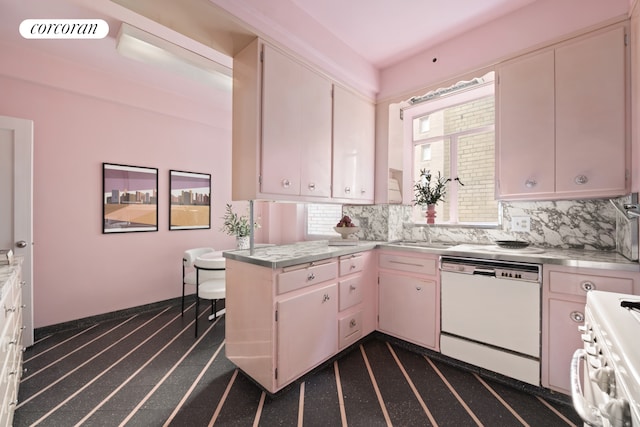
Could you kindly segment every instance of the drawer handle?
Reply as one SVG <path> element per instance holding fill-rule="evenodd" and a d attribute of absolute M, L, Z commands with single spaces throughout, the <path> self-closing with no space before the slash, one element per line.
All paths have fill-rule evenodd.
<path fill-rule="evenodd" d="M 357 288 L 355 286 L 351 285 L 350 284 L 349 290 L 351 291 L 355 291 Z"/>
<path fill-rule="evenodd" d="M 577 323 L 581 323 L 585 321 L 584 313 L 583 313 L 579 311 L 572 311 L 569 316 L 572 321 Z"/>
<path fill-rule="evenodd" d="M 328 294 L 324 294 L 323 299 L 322 303 L 323 301 L 323 303 L 330 300 L 330 296 Z"/>
<path fill-rule="evenodd" d="M 405 262 L 391 260 L 390 263 L 395 264 L 405 265 L 418 267 L 422 267 L 423 265 L 421 264 Z"/>
<path fill-rule="evenodd" d="M 582 290 L 586 292 L 597 289 L 594 283 L 590 281 L 583 281 L 580 286 L 581 286 Z"/>
<path fill-rule="evenodd" d="M 307 278 L 310 281 L 315 279 L 315 277 L 314 273 L 310 273 Z"/>
<path fill-rule="evenodd" d="M 356 320 L 355 319 L 351 319 L 350 324 L 349 324 L 352 328 L 356 326 L 357 324 Z"/>

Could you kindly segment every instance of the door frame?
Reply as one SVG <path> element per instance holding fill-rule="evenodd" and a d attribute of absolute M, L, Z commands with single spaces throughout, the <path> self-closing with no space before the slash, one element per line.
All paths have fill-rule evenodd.
<path fill-rule="evenodd" d="M 0 116 L 0 128 L 13 131 L 14 139 L 14 198 L 13 202 L 14 216 L 13 222 L 14 232 L 13 236 L 14 240 L 13 250 L 15 255 L 23 257 L 22 270 L 22 302 L 23 306 L 22 313 L 24 330 L 22 336 L 23 346 L 28 347 L 34 344 L 33 299 L 33 132 L 34 125 L 32 120 L 4 116 Z M 26 246 L 21 248 L 16 245 L 21 241 L 26 242 Z"/>

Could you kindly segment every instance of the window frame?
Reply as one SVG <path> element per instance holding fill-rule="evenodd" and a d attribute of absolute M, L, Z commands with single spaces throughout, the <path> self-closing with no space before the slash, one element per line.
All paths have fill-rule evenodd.
<path fill-rule="evenodd" d="M 493 96 L 496 103 L 495 72 L 489 72 L 483 76 L 484 82 L 470 87 L 466 87 L 441 96 L 437 98 L 407 106 L 402 109 L 403 127 L 403 143 L 405 153 L 410 153 L 409 159 L 405 163 L 405 169 L 410 171 L 410 194 L 413 195 L 413 182 L 415 159 L 415 148 L 416 144 L 414 140 L 414 120 L 441 110 L 470 102 L 489 96 Z M 502 202 L 497 200 L 498 209 L 496 222 L 458 222 L 458 203 L 451 205 L 449 221 L 436 223 L 440 226 L 448 226 L 478 228 L 499 228 L 502 224 Z M 466 134 L 489 130 L 495 131 L 496 126 L 495 119 L 493 125 L 476 128 L 469 132 L 463 131 L 454 134 L 456 139 Z M 451 135 L 443 135 L 419 140 L 419 145 L 431 141 L 450 139 Z M 452 176 L 457 176 L 457 161 L 450 164 Z M 457 158 L 457 143 L 451 147 L 451 159 Z M 455 197 L 457 188 L 453 186 L 449 188 L 448 194 Z M 420 225 L 424 222 L 416 222 Z"/>

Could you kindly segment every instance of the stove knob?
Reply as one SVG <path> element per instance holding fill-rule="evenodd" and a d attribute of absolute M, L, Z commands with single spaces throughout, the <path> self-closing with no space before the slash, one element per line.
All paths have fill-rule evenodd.
<path fill-rule="evenodd" d="M 603 405 L 602 412 L 603 416 L 609 420 L 611 427 L 624 427 L 631 426 L 631 419 L 629 403 L 626 399 L 611 399 Z"/>
<path fill-rule="evenodd" d="M 590 376 L 592 381 L 594 381 L 603 392 L 610 394 L 613 389 L 615 385 L 615 381 L 612 367 L 606 366 L 600 368 L 593 371 Z"/>

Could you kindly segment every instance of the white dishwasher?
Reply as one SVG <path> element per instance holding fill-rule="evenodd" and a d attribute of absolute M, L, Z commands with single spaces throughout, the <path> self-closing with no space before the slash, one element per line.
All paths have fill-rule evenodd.
<path fill-rule="evenodd" d="M 462 361 L 536 386 L 540 386 L 541 281 L 541 265 L 515 262 L 443 256 L 441 260 L 441 333 L 440 349 L 443 354 Z"/>

